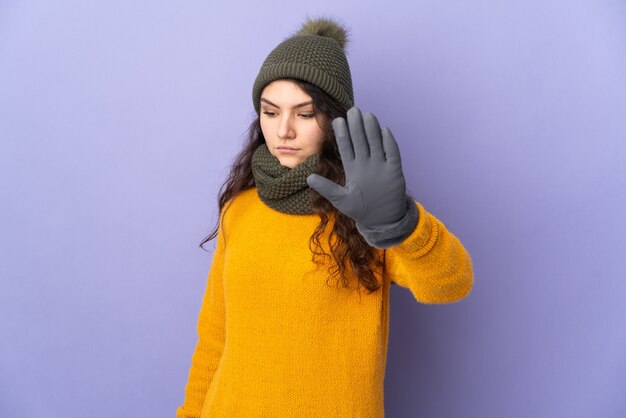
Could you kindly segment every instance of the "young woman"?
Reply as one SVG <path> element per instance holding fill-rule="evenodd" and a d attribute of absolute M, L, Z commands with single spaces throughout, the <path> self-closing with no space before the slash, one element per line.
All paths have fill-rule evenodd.
<path fill-rule="evenodd" d="M 361 112 L 354 104 L 350 71 L 345 54 L 346 30 L 331 18 L 307 19 L 299 31 L 279 44 L 265 60 L 253 86 L 253 103 L 258 117 L 249 128 L 249 138 L 219 193 L 219 221 L 214 231 L 200 244 L 218 236 L 198 321 L 198 340 L 193 356 L 183 404 L 176 411 L 177 417 L 384 417 L 383 382 L 387 354 L 390 283 L 395 283 L 410 290 L 419 303 L 455 303 L 469 294 L 473 283 L 472 260 L 460 241 L 436 218 L 407 193 L 397 145 L 389 129 L 381 130 L 374 114 Z"/>

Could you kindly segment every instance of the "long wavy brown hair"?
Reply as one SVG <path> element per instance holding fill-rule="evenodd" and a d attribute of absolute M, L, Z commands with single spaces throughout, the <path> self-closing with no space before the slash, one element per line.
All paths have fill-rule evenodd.
<path fill-rule="evenodd" d="M 377 253 L 383 253 L 368 244 L 358 231 L 354 220 L 340 212 L 324 197 L 312 189 L 313 196 L 312 207 L 313 212 L 319 215 L 321 220 L 310 239 L 309 247 L 314 255 L 328 256 L 322 249 L 320 239 L 332 217 L 332 232 L 328 238 L 328 247 L 336 264 L 329 279 L 340 273 L 343 286 L 349 288 L 348 262 L 353 274 L 358 277 L 358 288 L 364 287 L 369 295 L 382 287 L 374 275 L 374 269 L 381 269 L 384 265 L 384 259 Z M 314 112 L 319 125 L 325 132 L 316 173 L 331 180 L 345 187 L 345 173 L 332 126 L 332 119 L 339 117 L 347 118 L 347 110 L 334 99 L 316 86 L 303 80 L 289 79 L 295 83 L 313 99 Z M 239 193 L 256 186 L 251 167 L 252 156 L 257 147 L 265 142 L 260 123 L 260 116 L 257 112 L 256 117 L 247 130 L 247 139 L 240 153 L 233 161 L 229 175 L 218 192 L 218 214 L 227 202 Z M 219 220 L 213 231 L 198 245 L 203 248 L 203 244 L 216 237 L 219 229 Z M 318 252 L 311 246 L 314 244 L 323 251 Z"/>

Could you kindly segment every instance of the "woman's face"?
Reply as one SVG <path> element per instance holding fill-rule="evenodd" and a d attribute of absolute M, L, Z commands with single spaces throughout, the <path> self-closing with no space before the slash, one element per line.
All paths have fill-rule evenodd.
<path fill-rule="evenodd" d="M 262 132 L 271 154 L 277 158 L 282 166 L 294 168 L 310 156 L 320 151 L 325 134 L 318 124 L 317 117 L 322 121 L 326 121 L 322 115 L 315 114 L 311 97 L 292 81 L 288 80 L 275 80 L 266 86 L 262 92 L 260 100 L 260 123 Z M 293 150 L 280 149 L 280 147 L 287 147 Z"/>

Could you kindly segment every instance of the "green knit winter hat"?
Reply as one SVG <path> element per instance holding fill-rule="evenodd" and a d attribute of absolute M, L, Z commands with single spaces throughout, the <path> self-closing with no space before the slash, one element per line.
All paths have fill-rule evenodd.
<path fill-rule="evenodd" d="M 344 50 L 347 40 L 347 30 L 335 21 L 329 18 L 320 18 L 312 19 L 307 17 L 300 29 L 272 50 L 263 63 L 254 83 L 252 97 L 255 110 L 259 114 L 261 93 L 266 85 L 277 79 L 290 78 L 303 80 L 316 85 L 348 109 L 354 105 L 353 91 L 350 68 Z"/>

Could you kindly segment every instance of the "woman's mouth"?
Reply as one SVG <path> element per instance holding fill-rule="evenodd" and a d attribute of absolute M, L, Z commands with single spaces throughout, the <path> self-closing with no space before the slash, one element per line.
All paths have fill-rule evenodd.
<path fill-rule="evenodd" d="M 297 149 L 285 147 L 278 147 L 278 151 L 283 153 L 292 154 L 296 152 L 297 150 Z"/>

